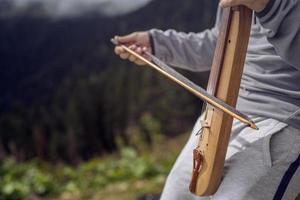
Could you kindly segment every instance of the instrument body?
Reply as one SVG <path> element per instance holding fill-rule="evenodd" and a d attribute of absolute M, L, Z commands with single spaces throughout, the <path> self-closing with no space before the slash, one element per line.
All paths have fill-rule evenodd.
<path fill-rule="evenodd" d="M 237 101 L 240 85 L 247 49 L 251 27 L 252 17 L 252 11 L 244 6 L 224 9 L 220 27 L 218 39 L 208 85 L 207 91 L 231 106 L 235 107 Z M 233 118 L 220 110 L 208 104 L 202 116 L 202 127 L 200 135 L 199 143 L 194 152 L 194 164 L 192 178 L 190 186 L 190 191 L 195 194 L 201 196 L 205 196 L 214 194 L 218 188 L 221 180 L 228 145 L 232 126 Z"/>

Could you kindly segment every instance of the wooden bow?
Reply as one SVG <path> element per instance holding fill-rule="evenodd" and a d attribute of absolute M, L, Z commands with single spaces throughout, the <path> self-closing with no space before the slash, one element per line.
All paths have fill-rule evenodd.
<path fill-rule="evenodd" d="M 252 11 L 244 6 L 223 9 L 223 13 L 213 63 L 211 70 L 207 91 L 228 104 L 235 107 L 237 101 L 240 85 L 247 49 L 251 27 L 252 17 Z M 201 196 L 205 196 L 214 194 L 218 188 L 221 180 L 225 158 L 230 136 L 232 126 L 233 118 L 225 113 L 209 105 L 207 105 L 202 117 L 201 123 L 202 127 L 200 135 L 199 143 L 193 153 L 194 154 L 192 179 L 190 185 L 190 191 L 195 194 Z"/>

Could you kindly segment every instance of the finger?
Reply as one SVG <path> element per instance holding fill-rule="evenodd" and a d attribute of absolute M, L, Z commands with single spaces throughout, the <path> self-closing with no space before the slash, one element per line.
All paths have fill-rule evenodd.
<path fill-rule="evenodd" d="M 135 51 L 137 54 L 142 55 L 143 53 L 142 48 L 140 47 L 138 47 Z"/>
<path fill-rule="evenodd" d="M 151 57 L 149 56 L 150 55 L 146 53 L 150 53 L 151 55 L 151 52 L 149 52 L 149 49 L 145 47 L 143 49 L 142 47 L 142 52 L 144 53 L 142 53 L 144 58 L 145 58 L 150 61 L 151 61 Z"/>
<path fill-rule="evenodd" d="M 142 50 L 143 53 L 147 52 L 151 54 L 152 53 L 151 48 L 143 47 Z"/>
<path fill-rule="evenodd" d="M 152 57 L 147 56 L 149 55 L 144 55 L 144 58 L 149 61 L 153 60 L 150 58 Z"/>
<path fill-rule="evenodd" d="M 120 56 L 122 59 L 128 59 L 129 55 L 129 53 L 125 52 L 123 53 L 121 53 Z"/>
<path fill-rule="evenodd" d="M 137 37 L 137 33 L 131 33 L 131 34 L 123 36 L 115 36 L 115 38 L 119 43 L 124 44 L 129 43 L 133 43 L 135 42 Z"/>
<path fill-rule="evenodd" d="M 134 55 L 130 55 L 129 58 L 129 59 L 131 62 L 135 62 L 137 59 Z"/>
<path fill-rule="evenodd" d="M 129 46 L 129 49 L 133 50 L 131 51 L 136 51 L 137 47 L 137 46 L 133 44 L 134 45 Z"/>
<path fill-rule="evenodd" d="M 125 51 L 122 47 L 118 46 L 116 46 L 114 50 L 117 55 L 119 55 L 125 52 Z"/>
<path fill-rule="evenodd" d="M 220 6 L 224 8 L 229 7 L 240 5 L 242 4 L 242 2 L 238 0 L 221 0 L 220 2 Z"/>
<path fill-rule="evenodd" d="M 143 61 L 138 59 L 134 62 L 138 65 L 145 65 L 147 64 Z"/>
<path fill-rule="evenodd" d="M 135 45 L 131 45 L 129 48 L 133 51 L 137 53 L 137 51 L 139 47 Z M 135 62 L 137 60 L 136 56 L 132 55 L 129 55 L 129 59 L 131 62 Z"/>

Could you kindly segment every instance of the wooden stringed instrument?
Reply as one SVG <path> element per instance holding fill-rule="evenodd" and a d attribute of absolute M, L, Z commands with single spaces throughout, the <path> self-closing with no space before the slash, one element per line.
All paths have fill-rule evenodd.
<path fill-rule="evenodd" d="M 200 137 L 199 143 L 193 152 L 193 168 L 192 177 L 189 189 L 193 193 L 200 196 L 206 196 L 214 194 L 218 188 L 221 180 L 224 164 L 232 126 L 233 118 L 237 119 L 254 129 L 258 129 L 254 122 L 245 115 L 234 108 L 237 101 L 240 85 L 247 49 L 251 27 L 252 17 L 252 11 L 244 6 L 235 7 L 223 9 L 223 13 L 219 30 L 219 34 L 208 84 L 207 91 L 201 88 L 180 74 L 153 55 L 146 51 L 144 53 L 150 60 L 136 53 L 124 44 L 119 43 L 113 39 L 111 40 L 113 44 L 121 46 L 124 50 L 138 58 L 163 75 L 172 80 L 203 100 L 208 103 L 204 112 L 202 115 Z"/>
<path fill-rule="evenodd" d="M 231 106 L 235 107 L 237 101 L 240 85 L 247 49 L 251 27 L 252 17 L 252 11 L 244 6 L 236 6 L 238 7 L 227 8 L 223 10 L 217 43 L 208 84 L 207 91 Z M 232 127 L 233 118 L 229 115 L 219 110 L 208 104 L 202 116 L 201 125 L 202 125 L 199 142 L 193 153 L 193 167 L 192 178 L 189 189 L 193 193 L 200 196 L 206 196 L 214 194 L 217 190 L 221 180 L 224 164 L 226 154 Z"/>

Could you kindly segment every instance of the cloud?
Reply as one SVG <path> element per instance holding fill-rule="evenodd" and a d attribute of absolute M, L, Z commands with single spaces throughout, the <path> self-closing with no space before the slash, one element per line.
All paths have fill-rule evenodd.
<path fill-rule="evenodd" d="M 79 16 L 84 14 L 95 13 L 101 14 L 107 16 L 115 16 L 125 14 L 136 10 L 144 6 L 152 0 L 0 0 L 0 17 L 6 17 L 13 16 L 21 14 L 39 16 L 48 16 L 57 18 L 64 17 L 72 17 Z"/>

